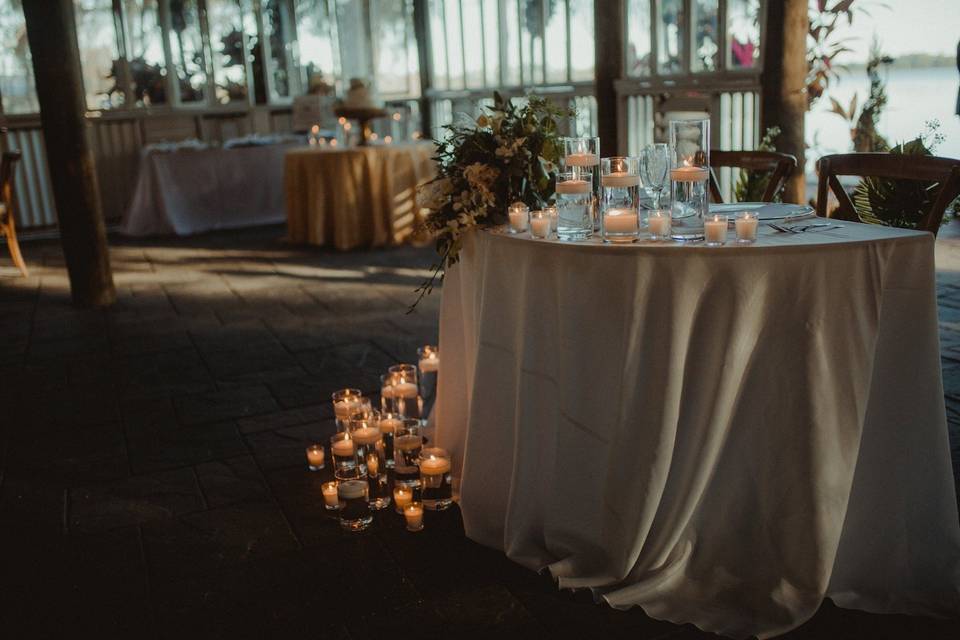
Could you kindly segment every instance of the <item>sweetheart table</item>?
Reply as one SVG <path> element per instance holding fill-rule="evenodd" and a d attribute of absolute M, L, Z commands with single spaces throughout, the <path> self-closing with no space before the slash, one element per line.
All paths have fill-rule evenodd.
<path fill-rule="evenodd" d="M 932 235 L 849 222 L 838 228 L 790 235 L 762 225 L 757 244 L 711 247 L 644 242 L 623 246 L 536 240 L 495 231 L 471 233 L 444 284 L 439 338 L 443 356 L 436 409 L 437 442 L 453 453 L 466 534 L 534 570 L 548 569 L 563 588 L 589 588 L 615 607 L 641 606 L 650 616 L 738 637 L 769 637 L 797 627 L 814 614 L 826 596 L 842 607 L 873 611 L 956 616 L 960 610 L 960 530 L 949 452 L 939 355 Z"/>

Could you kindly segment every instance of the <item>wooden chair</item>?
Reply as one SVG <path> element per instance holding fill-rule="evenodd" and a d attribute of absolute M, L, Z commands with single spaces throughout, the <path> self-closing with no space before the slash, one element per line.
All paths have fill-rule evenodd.
<path fill-rule="evenodd" d="M 935 182 L 940 187 L 930 209 L 917 225 L 917 229 L 937 234 L 947 206 L 960 194 L 960 159 L 940 157 L 883 153 L 849 153 L 823 156 L 818 162 L 818 174 L 817 216 L 854 221 L 862 221 L 850 197 L 836 176 L 862 176 Z M 827 212 L 828 190 L 832 190 L 840 206 L 833 212 Z"/>
<path fill-rule="evenodd" d="M 711 170 L 710 175 L 710 190 L 713 203 L 723 203 L 721 191 L 712 167 L 729 167 L 745 169 L 749 171 L 762 171 L 771 173 L 769 182 L 762 197 L 762 202 L 772 202 L 783 185 L 797 165 L 797 161 L 794 156 L 783 153 L 767 151 L 729 151 L 711 150 L 710 155 Z"/>
<path fill-rule="evenodd" d="M 21 156 L 20 152 L 16 151 L 3 152 L 0 162 L 0 236 L 5 236 L 9 251 L 14 264 L 21 272 L 23 276 L 27 277 L 29 273 L 20 250 L 15 230 L 16 209 L 14 193 L 14 169 Z"/>

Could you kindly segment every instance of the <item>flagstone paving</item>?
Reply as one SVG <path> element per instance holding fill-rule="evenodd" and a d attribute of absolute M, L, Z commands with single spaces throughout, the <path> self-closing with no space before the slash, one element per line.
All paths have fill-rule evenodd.
<path fill-rule="evenodd" d="M 425 532 L 409 535 L 393 513 L 381 514 L 369 533 L 347 537 L 321 507 L 319 485 L 326 476 L 305 470 L 303 446 L 333 433 L 328 394 L 348 384 L 374 393 L 378 375 L 389 363 L 411 359 L 417 346 L 437 341 L 439 292 L 426 299 L 413 315 L 403 313 L 432 258 L 429 248 L 340 253 L 286 246 L 281 226 L 181 239 L 115 241 L 111 251 L 119 302 L 106 312 L 71 308 L 62 256 L 55 242 L 25 243 L 31 278 L 18 278 L 4 255 L 0 259 L 0 598 L 0 636 L 12 638 L 77 637 L 307 637 L 354 640 L 391 637 L 707 638 L 694 628 L 653 620 L 637 609 L 622 613 L 594 603 L 588 593 L 558 592 L 553 583 L 464 538 L 458 509 L 428 516 Z M 944 380 L 955 472 L 960 470 L 960 241 L 949 227 L 938 244 L 938 283 Z M 957 638 L 958 621 L 874 615 L 838 609 L 829 602 L 791 638 Z"/>

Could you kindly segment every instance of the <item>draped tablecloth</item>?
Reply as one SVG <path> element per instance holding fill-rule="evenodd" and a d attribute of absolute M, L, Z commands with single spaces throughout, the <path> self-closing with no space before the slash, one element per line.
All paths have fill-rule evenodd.
<path fill-rule="evenodd" d="M 420 219 L 420 211 L 416 204 L 416 186 L 435 176 L 434 147 L 431 143 L 370 146 L 340 149 L 318 148 L 295 150 L 287 154 L 285 178 L 289 237 L 294 242 L 333 246 L 341 250 L 399 244 L 409 236 L 415 222 Z"/>
<path fill-rule="evenodd" d="M 444 283 L 439 339 L 443 355 L 436 410 L 438 443 L 452 451 L 467 536 L 537 571 L 547 567 L 563 587 L 592 588 L 615 607 L 641 606 L 654 617 L 740 637 L 775 635 L 802 624 L 828 596 L 839 606 L 878 612 L 957 615 L 960 610 L 960 530 L 950 458 L 940 369 L 932 235 L 845 222 L 841 228 L 797 235 L 762 228 L 758 244 L 715 248 L 646 243 L 623 246 L 532 240 L 489 231 L 472 234 Z"/>
<path fill-rule="evenodd" d="M 147 149 L 142 155 L 135 191 L 121 225 L 121 233 L 133 236 L 162 235 L 188 235 L 212 230 L 280 223 L 285 220 L 283 193 L 283 159 L 292 144 L 272 144 L 232 148 L 186 149 L 170 151 Z"/>

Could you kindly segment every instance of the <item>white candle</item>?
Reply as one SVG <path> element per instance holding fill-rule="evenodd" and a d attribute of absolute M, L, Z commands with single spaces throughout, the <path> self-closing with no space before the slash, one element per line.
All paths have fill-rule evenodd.
<path fill-rule="evenodd" d="M 521 232 L 527 229 L 527 223 L 528 213 L 526 210 L 514 209 L 510 209 L 508 213 L 511 228 L 515 231 Z"/>
<path fill-rule="evenodd" d="M 391 434 L 396 432 L 396 429 L 402 426 L 402 421 L 395 418 L 380 419 L 379 426 L 381 433 L 386 434 Z"/>
<path fill-rule="evenodd" d="M 366 464 L 369 475 L 374 476 L 378 476 L 379 466 L 379 458 L 378 454 L 374 453 L 369 453 L 366 459 Z"/>
<path fill-rule="evenodd" d="M 675 182 L 695 182 L 708 180 L 709 170 L 703 167 L 689 166 L 676 167 L 671 172 L 671 180 Z"/>
<path fill-rule="evenodd" d="M 591 153 L 573 153 L 566 156 L 565 160 L 566 166 L 579 166 L 581 167 L 594 166 L 599 164 L 599 156 Z"/>
<path fill-rule="evenodd" d="M 726 241 L 727 227 L 727 219 L 718 215 L 714 215 L 711 219 L 706 220 L 704 224 L 705 234 L 705 239 L 707 243 L 716 244 L 722 244 Z"/>
<path fill-rule="evenodd" d="M 346 419 L 360 407 L 361 403 L 359 397 L 348 397 L 334 403 L 335 414 L 337 419 Z"/>
<path fill-rule="evenodd" d="M 604 212 L 604 228 L 607 233 L 635 233 L 638 231 L 639 219 L 638 213 L 631 209 L 613 208 Z"/>
<path fill-rule="evenodd" d="M 550 218 L 544 215 L 541 215 L 536 217 L 531 217 L 530 221 L 531 229 L 531 233 L 534 237 L 541 238 L 547 238 L 550 232 L 551 226 L 551 222 Z"/>
<path fill-rule="evenodd" d="M 343 457 L 348 457 L 354 455 L 354 444 L 353 440 L 349 438 L 333 441 L 331 448 L 332 455 Z"/>
<path fill-rule="evenodd" d="M 631 175 L 626 172 L 612 172 L 612 173 L 601 177 L 601 182 L 602 186 L 612 188 L 626 188 L 640 185 L 640 176 L 636 175 Z"/>
<path fill-rule="evenodd" d="M 419 359 L 419 366 L 421 373 L 435 372 L 438 371 L 439 365 L 439 359 L 436 353 L 432 352 L 425 358 Z"/>
<path fill-rule="evenodd" d="M 556 193 L 561 194 L 586 194 L 591 192 L 591 184 L 585 180 L 573 179 L 558 182 L 556 186 Z"/>
<path fill-rule="evenodd" d="M 555 206 L 548 206 L 543 209 L 544 214 L 547 215 L 550 220 L 551 226 L 551 231 L 556 232 L 557 230 L 558 218 L 558 214 L 557 210 Z"/>
<path fill-rule="evenodd" d="M 397 511 L 402 512 L 404 508 L 412 502 L 412 490 L 404 487 L 398 487 L 394 489 L 393 496 Z"/>
<path fill-rule="evenodd" d="M 756 215 L 749 212 L 743 212 L 735 221 L 735 227 L 737 239 L 740 242 L 747 243 L 756 241 L 758 226 L 758 221 Z"/>
<path fill-rule="evenodd" d="M 431 457 L 420 459 L 420 470 L 422 475 L 441 475 L 450 471 L 451 466 L 450 459 L 445 457 Z"/>
<path fill-rule="evenodd" d="M 336 482 L 331 481 L 321 484 L 322 493 L 326 507 L 331 509 L 338 508 L 338 491 Z"/>
<path fill-rule="evenodd" d="M 671 216 L 658 211 L 656 212 L 651 212 L 649 216 L 649 230 L 652 236 L 659 238 L 664 238 L 670 235 L 671 231 Z"/>
<path fill-rule="evenodd" d="M 318 444 L 310 445 L 306 450 L 306 455 L 308 462 L 308 464 L 311 468 L 320 469 L 324 467 L 325 452 L 323 446 Z"/>
<path fill-rule="evenodd" d="M 351 439 L 358 445 L 367 445 L 375 443 L 381 436 L 380 429 L 372 426 L 364 426 L 351 431 Z"/>
<path fill-rule="evenodd" d="M 408 531 L 420 531 L 423 527 L 423 507 L 418 503 L 406 505 L 403 510 L 407 528 Z"/>
<path fill-rule="evenodd" d="M 416 398 L 418 394 L 418 389 L 416 383 L 403 381 L 394 384 L 392 387 L 392 396 L 388 395 L 387 397 L 391 397 L 407 399 Z"/>

